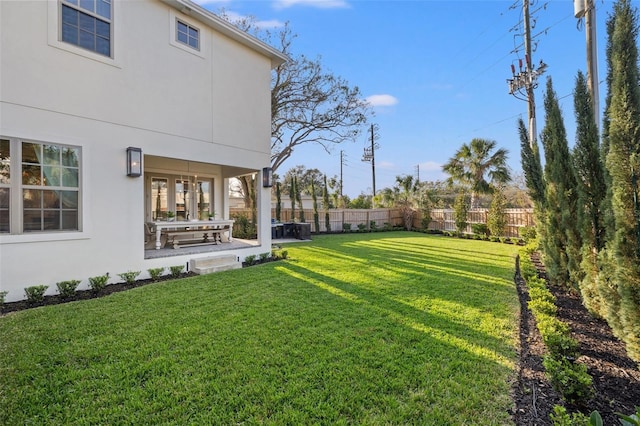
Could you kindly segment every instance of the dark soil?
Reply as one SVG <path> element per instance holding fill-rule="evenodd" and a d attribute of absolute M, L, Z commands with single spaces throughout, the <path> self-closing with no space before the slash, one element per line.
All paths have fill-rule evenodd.
<path fill-rule="evenodd" d="M 559 318 L 569 324 L 573 338 L 578 341 L 581 355 L 576 361 L 587 365 L 588 373 L 593 377 L 594 397 L 582 406 L 564 404 L 561 397 L 551 386 L 545 377 L 542 357 L 545 353 L 545 348 L 531 312 L 527 308 L 528 292 L 525 281 L 516 276 L 516 283 L 520 299 L 521 309 L 520 340 L 521 341 L 519 374 L 513 390 L 515 406 L 514 420 L 517 425 L 553 425 L 548 415 L 553 412 L 554 405 L 564 405 L 570 413 L 579 411 L 588 416 L 595 409 L 601 414 L 605 425 L 620 425 L 616 412 L 628 415 L 635 412 L 635 407 L 640 405 L 640 372 L 637 365 L 626 354 L 624 343 L 615 338 L 610 328 L 604 320 L 593 318 L 582 304 L 579 296 L 556 286 L 549 287 L 557 300 Z M 533 259 L 541 277 L 545 277 L 544 268 L 535 255 Z"/>
<path fill-rule="evenodd" d="M 169 275 L 165 275 L 154 281 L 150 279 L 136 281 L 132 284 L 122 283 L 109 284 L 96 293 L 92 290 L 77 290 L 72 298 L 63 298 L 58 295 L 45 296 L 44 301 L 36 303 L 30 303 L 25 300 L 14 302 L 6 303 L 0 306 L 0 313 L 3 314 L 46 305 L 53 305 L 75 301 L 92 299 L 107 296 L 114 293 L 131 289 L 154 283 L 180 278 L 184 278 L 197 275 L 192 272 L 185 272 L 176 277 Z"/>
<path fill-rule="evenodd" d="M 560 319 L 568 323 L 572 331 L 572 337 L 580 343 L 580 357 L 578 361 L 587 365 L 589 374 L 593 377 L 594 389 L 594 398 L 583 406 L 565 405 L 570 412 L 580 411 L 587 415 L 594 410 L 598 410 L 603 418 L 605 425 L 615 425 L 619 424 L 616 412 L 630 414 L 635 412 L 635 407 L 640 405 L 640 372 L 637 365 L 626 355 L 625 344 L 614 337 L 610 328 L 605 321 L 593 318 L 583 306 L 578 296 L 552 285 L 551 290 L 557 299 L 558 312 Z M 520 359 L 517 379 L 513 387 L 513 396 L 515 407 L 513 418 L 516 425 L 552 425 L 549 415 L 553 412 L 554 405 L 563 405 L 562 398 L 552 387 L 546 379 L 542 362 L 545 348 L 531 312 L 527 309 L 528 293 L 525 281 L 517 276 L 515 280 L 521 307 L 520 336 Z M 36 304 L 31 304 L 25 301 L 6 303 L 0 307 L 0 313 L 4 314 L 34 307 L 95 298 L 173 278 L 169 275 L 161 277 L 158 281 L 140 280 L 131 285 L 124 283 L 110 284 L 97 293 L 90 290 L 77 291 L 73 298 L 63 299 L 59 296 L 46 296 L 43 302 Z M 534 257 L 534 262 L 538 266 L 540 275 L 544 278 L 544 268 Z M 181 278 L 196 275 L 189 271 L 180 275 Z"/>

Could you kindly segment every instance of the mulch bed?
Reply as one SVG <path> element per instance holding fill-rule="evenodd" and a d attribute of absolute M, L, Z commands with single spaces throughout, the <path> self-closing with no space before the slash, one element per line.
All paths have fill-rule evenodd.
<path fill-rule="evenodd" d="M 132 285 L 123 282 L 119 283 L 109 284 L 96 293 L 92 290 L 77 290 L 72 298 L 63 298 L 58 295 L 45 296 L 44 301 L 36 303 L 30 303 L 25 300 L 6 303 L 0 306 L 0 314 L 4 314 L 41 306 L 52 305 L 96 298 L 107 296 L 111 294 L 163 281 L 177 279 L 170 275 L 164 275 L 155 280 L 148 279 L 135 281 Z M 177 278 L 184 278 L 197 275 L 192 272 L 186 272 L 180 274 Z"/>
<path fill-rule="evenodd" d="M 604 320 L 593 318 L 582 304 L 579 296 L 557 286 L 550 286 L 550 290 L 556 298 L 559 319 L 567 323 L 572 331 L 572 337 L 578 341 L 581 355 L 577 361 L 585 364 L 589 374 L 593 377 L 594 397 L 583 406 L 565 405 L 570 412 L 580 411 L 588 416 L 593 410 L 599 411 L 605 425 L 620 425 L 616 412 L 628 415 L 635 412 L 635 407 L 640 405 L 640 372 L 637 364 L 627 356 L 624 343 L 615 338 L 610 328 Z M 551 386 L 545 377 L 542 357 L 545 353 L 545 348 L 531 312 L 527 308 L 528 292 L 525 281 L 517 277 L 516 281 L 521 307 L 520 340 L 521 341 L 519 374 L 513 389 L 513 396 L 515 404 L 514 420 L 517 425 L 553 425 L 548 415 L 553 412 L 554 405 L 563 405 L 562 398 Z M 541 277 L 545 277 L 544 268 L 536 255 L 532 259 L 536 265 Z"/>
<path fill-rule="evenodd" d="M 631 414 L 635 412 L 635 406 L 640 405 L 640 372 L 637 365 L 626 355 L 625 344 L 614 337 L 610 328 L 605 321 L 593 318 L 583 306 L 579 297 L 553 285 L 550 289 L 557 299 L 558 313 L 561 320 L 568 323 L 572 331 L 572 337 L 579 342 L 581 357 L 577 360 L 587 365 L 588 372 L 593 378 L 595 393 L 593 398 L 584 406 L 566 406 L 570 412 L 580 411 L 587 415 L 594 410 L 599 410 L 605 425 L 615 425 L 620 423 L 615 413 Z M 512 413 L 515 425 L 552 425 L 549 415 L 553 412 L 554 405 L 563 405 L 562 398 L 551 386 L 545 376 L 542 358 L 546 350 L 531 313 L 527 308 L 528 292 L 525 281 L 517 276 L 515 280 L 521 307 L 520 334 L 520 359 L 517 379 L 514 383 L 512 394 L 516 410 Z M 46 296 L 44 301 L 38 304 L 30 304 L 25 301 L 6 303 L 0 307 L 0 313 L 4 314 L 38 306 L 57 304 L 106 296 L 113 293 L 158 282 L 150 280 L 140 280 L 131 285 L 124 283 L 109 284 L 99 292 L 95 293 L 90 290 L 77 291 L 73 298 L 63 299 L 59 296 Z M 538 267 L 540 275 L 544 277 L 544 269 L 537 258 L 533 258 Z M 182 277 L 195 276 L 191 271 L 180 275 Z M 168 275 L 160 278 L 160 281 L 174 279 Z"/>

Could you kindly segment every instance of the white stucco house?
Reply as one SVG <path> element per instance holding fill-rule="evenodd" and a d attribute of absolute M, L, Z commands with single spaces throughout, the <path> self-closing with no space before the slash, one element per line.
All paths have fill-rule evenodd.
<path fill-rule="evenodd" d="M 81 279 L 80 289 L 87 288 L 88 278 L 109 272 L 115 283 L 119 272 L 143 271 L 139 278 L 147 278 L 147 269 L 189 263 L 193 258 L 212 255 L 206 252 L 188 254 L 163 248 L 163 255 L 150 257 L 145 247 L 145 223 L 165 219 L 167 211 L 176 211 L 176 220 L 200 219 L 214 211 L 217 218 L 229 219 L 228 179 L 254 173 L 259 183 L 270 164 L 270 70 L 288 59 L 277 50 L 252 37 L 188 0 L 38 0 L 30 1 L 0 1 L 0 291 L 7 291 L 6 302 L 25 298 L 24 287 L 48 284 L 47 294 L 55 294 L 57 281 Z M 258 244 L 232 250 L 238 259 L 270 250 L 270 189 L 258 185 Z M 128 152 L 140 156 L 131 173 L 141 164 L 141 177 L 128 176 Z"/>

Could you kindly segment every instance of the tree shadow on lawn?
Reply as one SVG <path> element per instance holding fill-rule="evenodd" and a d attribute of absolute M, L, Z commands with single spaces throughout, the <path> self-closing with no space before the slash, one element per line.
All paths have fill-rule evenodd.
<path fill-rule="evenodd" d="M 493 299 L 503 300 L 513 294 L 514 304 L 518 302 L 514 292 L 515 286 L 513 282 L 507 279 L 497 278 L 493 275 L 478 274 L 478 262 L 471 257 L 462 262 L 459 258 L 452 258 L 450 262 L 444 261 L 439 257 L 435 258 L 428 254 L 409 254 L 399 249 L 380 248 L 368 250 L 369 259 L 359 258 L 330 250 L 316 247 L 307 247 L 306 249 L 318 255 L 318 257 L 324 256 L 342 259 L 362 265 L 361 274 L 369 275 L 374 282 L 377 278 L 374 268 L 380 268 L 412 277 L 405 282 L 394 284 L 394 289 L 402 285 L 406 296 L 424 295 L 441 298 L 443 294 L 433 295 L 433 288 L 426 288 L 414 285 L 408 286 L 407 283 L 437 282 L 439 286 L 449 283 L 459 287 L 464 285 L 464 291 L 448 299 L 455 303 L 463 303 L 469 306 L 478 308 L 478 302 L 485 306 L 493 304 L 490 297 L 480 301 L 472 296 L 484 295 L 490 290 Z M 389 252 L 401 255 L 402 259 L 393 259 Z M 382 254 L 371 254 L 372 250 L 382 251 Z M 455 277 L 466 279 L 463 285 Z M 495 269 L 501 268 L 494 265 Z"/>
<path fill-rule="evenodd" d="M 482 356 L 486 361 L 510 367 L 515 361 L 515 348 L 508 345 L 508 343 L 484 332 L 473 329 L 462 323 L 454 321 L 442 315 L 422 310 L 396 300 L 384 294 L 380 294 L 365 288 L 327 276 L 297 265 L 291 261 L 281 267 L 282 272 L 297 276 L 302 280 L 332 294 L 344 300 L 362 304 L 384 317 L 390 318 L 393 322 L 412 329 L 455 348 L 477 356 Z M 459 303 L 459 299 L 451 301 Z M 434 328 L 431 324 L 438 324 Z"/>

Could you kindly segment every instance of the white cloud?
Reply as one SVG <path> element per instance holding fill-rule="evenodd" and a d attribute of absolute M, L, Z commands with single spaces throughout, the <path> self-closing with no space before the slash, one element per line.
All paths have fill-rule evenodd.
<path fill-rule="evenodd" d="M 392 106 L 398 104 L 398 99 L 391 95 L 385 94 L 381 94 L 379 95 L 372 95 L 364 99 L 372 106 Z"/>
<path fill-rule="evenodd" d="M 442 165 L 438 163 L 431 161 L 426 161 L 428 162 L 420 163 L 420 170 L 429 171 L 441 171 L 442 169 Z"/>
<path fill-rule="evenodd" d="M 376 167 L 383 169 L 394 169 L 395 166 L 394 163 L 387 161 L 377 161 L 376 163 Z"/>
<path fill-rule="evenodd" d="M 307 6 L 324 9 L 347 8 L 350 6 L 346 1 L 342 0 L 278 0 L 274 2 L 274 7 L 278 9 L 283 9 L 299 5 L 303 6 Z"/>

